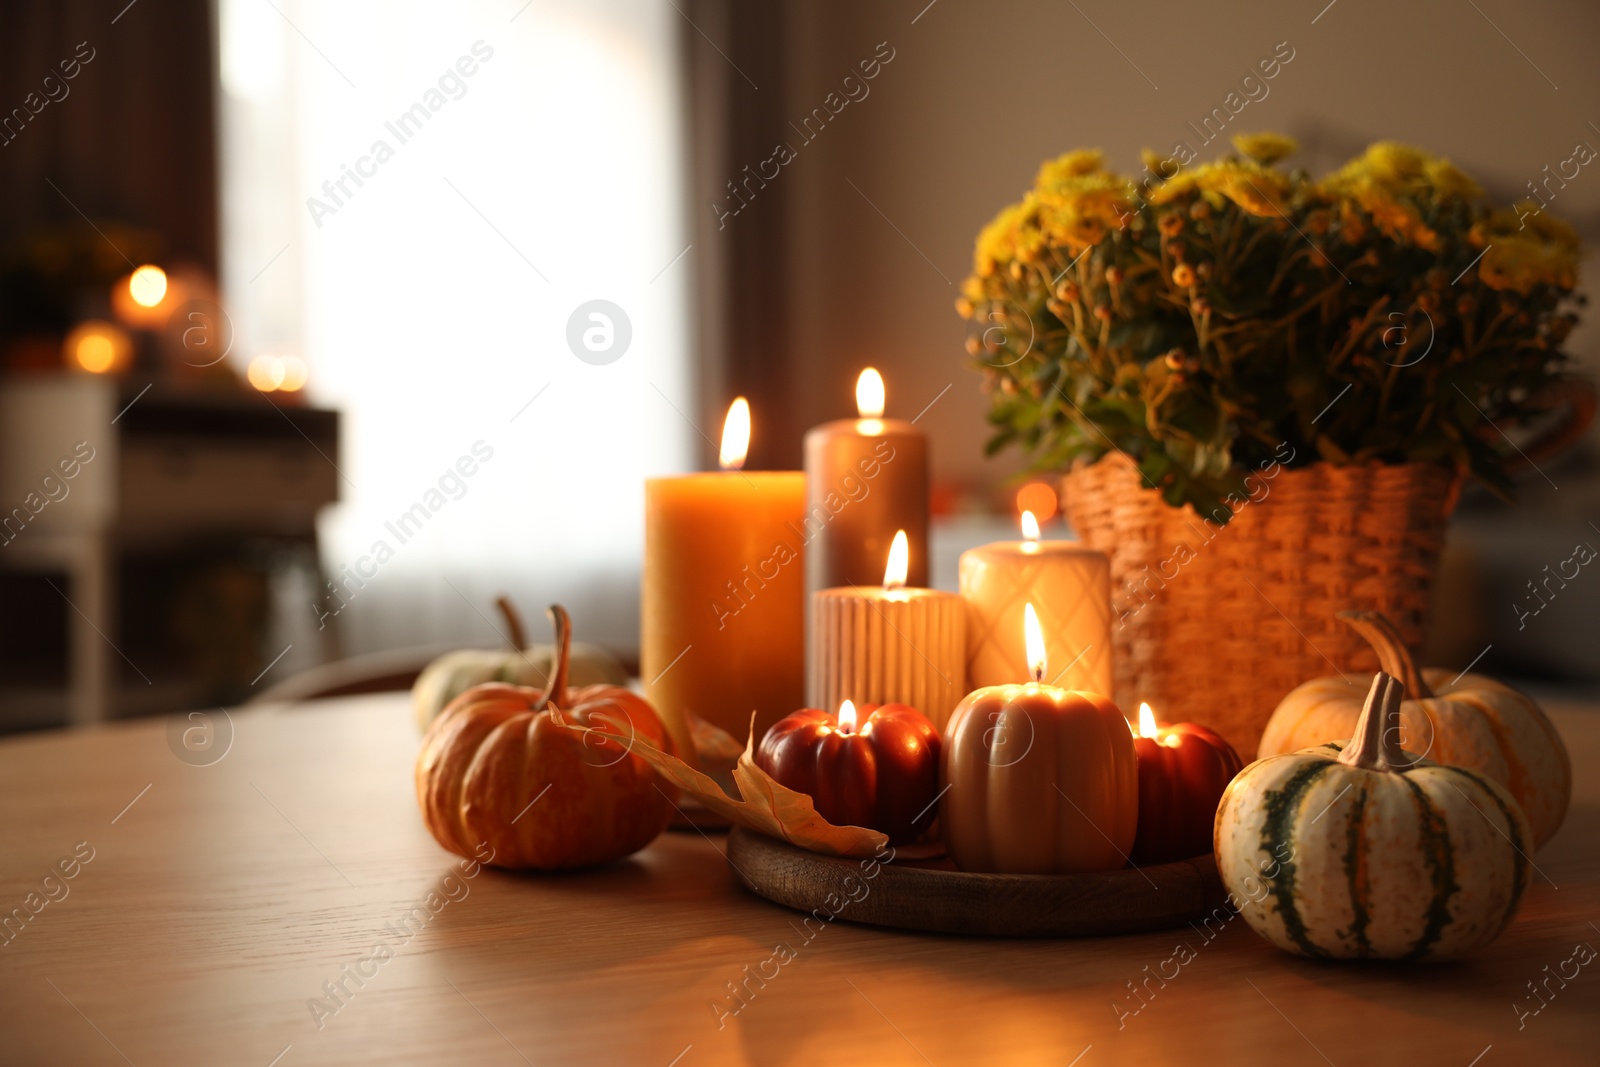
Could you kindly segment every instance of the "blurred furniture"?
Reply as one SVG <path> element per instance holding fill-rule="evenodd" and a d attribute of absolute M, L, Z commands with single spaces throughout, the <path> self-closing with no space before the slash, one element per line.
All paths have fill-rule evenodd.
<path fill-rule="evenodd" d="M 124 553 L 155 548 L 180 548 L 200 537 L 224 534 L 267 537 L 315 545 L 317 510 L 338 499 L 338 415 L 335 411 L 277 405 L 256 392 L 174 391 L 138 382 L 73 375 L 45 375 L 0 381 L 0 568 L 65 574 L 65 587 L 56 587 L 69 604 L 70 721 L 79 724 L 106 720 L 118 708 L 117 679 L 126 658 L 119 649 L 117 562 Z M 63 478 L 59 463 L 77 457 L 80 468 L 71 479 Z M 32 517 L 24 501 L 45 499 L 58 493 Z M 126 661 L 133 674 L 144 676 L 137 663 Z"/>
<path fill-rule="evenodd" d="M 249 705 L 293 703 L 325 698 L 372 693 L 409 691 L 423 669 L 436 658 L 461 647 L 459 642 L 383 651 L 349 657 L 307 669 L 276 683 L 250 698 Z"/>
<path fill-rule="evenodd" d="M 9 975 L 0 1013 L 10 1063 L 179 1063 L 295 1064 L 620 1063 L 705 1067 L 751 1064 L 1014 1064 L 1307 1063 L 1592 1064 L 1600 1030 L 1600 982 L 1585 969 L 1519 1029 L 1513 1005 L 1540 1009 L 1528 991 L 1595 934 L 1589 924 L 1600 911 L 1600 704 L 1547 703 L 1571 750 L 1577 790 L 1567 824 L 1535 858 L 1537 873 L 1511 926 L 1490 948 L 1454 967 L 1309 962 L 1274 949 L 1237 919 L 1141 935 L 1062 941 L 922 936 L 855 925 L 811 919 L 745 893 L 716 836 L 667 833 L 629 861 L 554 876 L 461 870 L 420 825 L 411 773 L 419 741 L 407 698 L 391 694 L 210 715 L 233 749 L 208 767 L 182 762 L 169 747 L 171 719 L 0 741 L 0 811 L 7 812 L 0 870 L 8 910 L 85 837 L 95 858 L 4 947 Z"/>
<path fill-rule="evenodd" d="M 375 693 L 409 691 L 424 668 L 435 659 L 447 653 L 460 650 L 464 645 L 457 641 L 357 655 L 312 667 L 279 681 L 249 699 L 248 705 L 295 703 L 326 698 Z M 614 653 L 637 684 L 639 666 L 637 652 Z"/>

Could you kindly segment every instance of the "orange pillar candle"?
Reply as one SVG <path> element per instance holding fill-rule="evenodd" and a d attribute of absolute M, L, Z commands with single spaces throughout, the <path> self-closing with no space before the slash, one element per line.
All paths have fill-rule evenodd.
<path fill-rule="evenodd" d="M 965 692 L 965 605 L 957 595 L 936 590 L 904 587 L 908 566 L 908 541 L 904 532 L 896 532 L 881 586 L 822 589 L 812 595 L 810 663 L 806 705 L 813 707 L 838 707 L 844 699 L 867 704 L 903 703 L 920 710 L 939 730 Z"/>
<path fill-rule="evenodd" d="M 682 753 L 693 753 L 686 715 L 691 711 L 743 740 L 749 730 L 751 711 L 757 712 L 757 735 L 801 704 L 805 686 L 803 544 L 795 534 L 804 507 L 804 475 L 800 472 L 743 472 L 750 430 L 748 403 L 740 397 L 729 411 L 721 452 L 722 471 L 652 479 L 646 481 L 646 540 L 642 595 L 641 672 L 647 697 L 662 717 Z"/>
<path fill-rule="evenodd" d="M 1038 612 L 1044 632 L 1063 668 L 1049 681 L 1064 688 L 1111 695 L 1113 686 L 1109 557 L 1073 541 L 1041 541 L 1039 527 L 1031 512 L 1022 512 L 1023 541 L 992 543 L 963 552 L 959 562 L 959 588 L 967 604 L 968 681 L 974 688 L 1004 684 L 1014 676 L 1016 663 L 1025 661 L 1023 607 L 1031 601 Z"/>
<path fill-rule="evenodd" d="M 809 430 L 804 441 L 805 470 L 808 484 L 803 533 L 808 545 L 806 563 L 808 593 L 832 587 L 876 585 L 895 532 L 906 531 L 911 560 L 906 584 L 918 588 L 928 585 L 929 466 L 926 436 L 908 421 L 883 418 L 886 391 L 881 375 L 870 366 L 859 375 L 856 393 L 859 418 L 832 421 Z"/>

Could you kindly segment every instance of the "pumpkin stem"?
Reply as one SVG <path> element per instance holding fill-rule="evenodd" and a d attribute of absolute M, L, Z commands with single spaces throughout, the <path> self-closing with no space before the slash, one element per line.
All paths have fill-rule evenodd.
<path fill-rule="evenodd" d="M 1414 700 L 1430 699 L 1435 695 L 1423 679 L 1421 672 L 1395 625 L 1380 612 L 1346 610 L 1337 613 L 1337 618 L 1355 630 L 1368 642 L 1378 655 L 1381 670 L 1399 680 L 1404 687 L 1405 695 Z"/>
<path fill-rule="evenodd" d="M 1380 671 L 1374 675 L 1373 683 L 1355 727 L 1355 736 L 1337 758 L 1342 764 L 1368 770 L 1383 771 L 1402 770 L 1412 765 L 1403 758 L 1403 752 L 1395 740 L 1400 733 L 1400 706 L 1405 691 L 1398 679 Z"/>
<path fill-rule="evenodd" d="M 552 656 L 552 669 L 549 676 L 549 683 L 540 703 L 540 708 L 552 705 L 565 707 L 571 639 L 571 628 L 570 619 L 565 608 L 558 604 L 550 607 L 547 613 L 553 621 L 555 632 L 555 646 Z"/>
<path fill-rule="evenodd" d="M 513 650 L 519 653 L 525 651 L 527 646 L 525 628 L 520 614 L 507 596 L 503 595 L 496 598 L 495 604 L 507 625 L 509 633 L 509 640 Z"/>

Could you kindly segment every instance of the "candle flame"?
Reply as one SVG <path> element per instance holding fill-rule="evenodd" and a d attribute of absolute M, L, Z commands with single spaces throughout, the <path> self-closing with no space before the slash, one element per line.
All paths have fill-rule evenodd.
<path fill-rule="evenodd" d="M 886 393 L 885 386 L 882 376 L 875 368 L 867 367 L 860 373 L 856 387 L 856 399 L 859 418 L 872 419 L 880 418 L 885 411 Z"/>
<path fill-rule="evenodd" d="M 1032 604 L 1027 602 L 1024 613 L 1024 630 L 1026 655 L 1030 673 L 1035 681 L 1042 682 L 1047 666 L 1047 659 L 1044 638 L 1037 614 Z"/>
<path fill-rule="evenodd" d="M 742 396 L 736 398 L 731 405 L 725 420 L 719 457 L 720 466 L 724 469 L 741 470 L 747 457 L 751 431 L 751 417 L 748 401 Z"/>
<path fill-rule="evenodd" d="M 1139 709 L 1139 727 L 1138 736 L 1146 738 L 1158 738 L 1158 730 L 1155 717 L 1150 705 L 1146 702 L 1141 702 Z"/>
<path fill-rule="evenodd" d="M 909 568 L 909 546 L 905 530 L 898 530 L 892 542 L 885 571 L 883 586 L 886 591 L 904 588 Z"/>
<path fill-rule="evenodd" d="M 857 723 L 857 710 L 852 701 L 847 699 L 842 702 L 838 714 L 838 730 L 842 733 L 850 733 L 855 731 Z"/>
<path fill-rule="evenodd" d="M 1041 533 L 1039 524 L 1032 510 L 1024 510 L 1021 514 L 1020 524 L 1023 538 L 1029 542 L 1037 541 L 1040 537 Z"/>
<path fill-rule="evenodd" d="M 138 268 L 129 276 L 128 285 L 129 294 L 135 303 L 144 308 L 153 308 L 160 304 L 168 289 L 168 277 L 160 267 L 152 265 L 145 265 Z"/>

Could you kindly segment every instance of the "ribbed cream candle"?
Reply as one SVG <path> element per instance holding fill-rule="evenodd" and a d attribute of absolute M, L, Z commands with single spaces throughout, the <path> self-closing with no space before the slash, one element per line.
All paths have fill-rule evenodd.
<path fill-rule="evenodd" d="M 811 661 L 808 672 L 807 702 L 810 706 L 832 711 L 846 698 L 859 703 L 903 703 L 922 711 L 941 731 L 950 713 L 966 693 L 966 604 L 957 594 L 925 589 L 888 589 L 870 587 L 821 589 L 812 595 Z"/>

